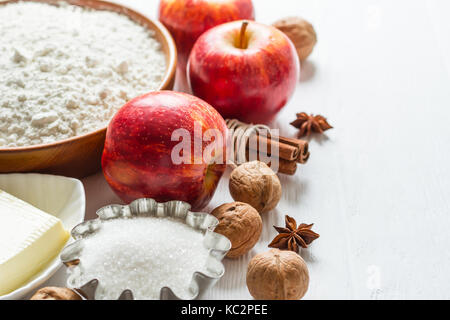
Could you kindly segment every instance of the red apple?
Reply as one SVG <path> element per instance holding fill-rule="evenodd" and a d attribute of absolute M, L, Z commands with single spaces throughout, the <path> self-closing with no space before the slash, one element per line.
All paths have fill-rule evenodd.
<path fill-rule="evenodd" d="M 199 38 L 191 52 L 188 68 L 188 79 L 192 92 L 215 107 L 224 118 L 236 118 L 247 123 L 267 123 L 277 114 L 288 101 L 294 92 L 299 79 L 300 67 L 297 54 L 294 45 L 285 34 L 273 27 L 254 22 L 240 21 L 235 21 L 218 26 L 206 32 Z"/>
<path fill-rule="evenodd" d="M 185 73 L 186 64 L 191 50 L 198 37 L 207 30 L 220 24 L 236 20 L 247 19 L 254 20 L 254 8 L 251 0 L 160 0 L 159 17 L 160 21 L 166 26 L 173 36 L 177 46 L 179 57 L 179 66 L 183 73 Z"/>
<path fill-rule="evenodd" d="M 225 169 L 224 161 L 216 161 L 203 155 L 210 144 L 204 136 L 205 132 L 212 129 L 220 133 L 224 142 L 221 148 L 210 154 L 219 158 L 226 153 L 226 143 L 227 127 L 225 121 L 215 109 L 205 102 L 191 95 L 169 91 L 159 91 L 150 93 L 131 100 L 118 111 L 111 121 L 108 127 L 102 161 L 103 173 L 110 186 L 122 200 L 128 203 L 139 198 L 152 198 L 159 202 L 164 202 L 172 200 L 181 200 L 190 203 L 193 210 L 199 210 L 208 204 Z M 188 147 L 181 151 L 173 148 L 180 145 L 182 139 L 178 135 L 174 140 L 172 136 L 175 131 L 188 135 L 192 141 L 188 141 Z M 178 155 L 185 157 L 185 163 L 179 164 L 174 159 L 174 151 Z"/>

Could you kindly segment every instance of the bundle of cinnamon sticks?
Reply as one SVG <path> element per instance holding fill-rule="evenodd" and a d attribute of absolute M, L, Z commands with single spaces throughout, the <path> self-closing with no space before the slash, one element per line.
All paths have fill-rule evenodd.
<path fill-rule="evenodd" d="M 247 124 L 235 119 L 226 119 L 228 129 L 232 130 L 232 149 L 238 154 L 245 151 L 245 161 L 249 161 L 257 159 L 264 162 L 270 166 L 272 161 L 276 155 L 270 155 L 271 150 L 278 150 L 278 172 L 283 174 L 294 175 L 297 169 L 297 164 L 305 164 L 309 158 L 310 155 L 308 142 L 307 141 L 279 136 L 272 136 L 271 129 L 264 125 L 259 125 Z M 240 162 L 244 160 L 240 157 L 238 157 Z"/>
<path fill-rule="evenodd" d="M 271 150 L 272 144 L 276 148 L 278 148 L 279 159 L 279 165 L 278 172 L 283 174 L 290 175 L 294 175 L 296 172 L 298 164 L 305 164 L 308 160 L 310 155 L 308 142 L 304 140 L 283 137 L 281 136 L 274 138 L 258 135 L 257 138 L 259 148 L 262 148 L 262 150 Z M 258 152 L 259 150 L 253 150 L 256 148 L 249 147 L 253 149 L 251 150 Z M 266 164 L 270 165 L 270 162 Z"/>

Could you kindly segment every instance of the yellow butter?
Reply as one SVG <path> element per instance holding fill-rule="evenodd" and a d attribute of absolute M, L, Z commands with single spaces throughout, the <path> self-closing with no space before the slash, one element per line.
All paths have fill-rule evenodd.
<path fill-rule="evenodd" d="M 52 260 L 57 256 L 69 238 L 69 234 L 63 227 L 61 220 L 40 210 L 29 204 L 1 190 L 0 191 L 0 296 L 7 294 L 19 288 L 28 282 L 35 275 L 39 272 Z"/>

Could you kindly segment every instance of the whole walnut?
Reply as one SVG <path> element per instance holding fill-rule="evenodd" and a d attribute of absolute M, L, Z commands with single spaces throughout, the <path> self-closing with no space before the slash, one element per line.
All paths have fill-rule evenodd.
<path fill-rule="evenodd" d="M 281 198 L 282 190 L 280 181 L 278 177 L 265 163 L 258 161 L 252 161 L 241 165 L 232 171 L 229 182 L 229 188 L 231 195 L 235 201 L 239 201 L 249 204 L 257 210 L 261 214 L 270 211 L 276 207 Z"/>
<path fill-rule="evenodd" d="M 317 36 L 315 31 L 312 25 L 307 21 L 301 18 L 297 17 L 290 17 L 279 20 L 272 25 L 287 35 L 294 44 L 297 50 L 300 61 L 304 61 L 312 52 L 314 47 L 317 42 Z"/>
<path fill-rule="evenodd" d="M 245 254 L 251 250 L 259 240 L 262 230 L 262 220 L 258 212 L 248 204 L 240 202 L 231 203 L 222 205 L 212 211 L 211 214 L 215 216 L 219 221 L 219 224 L 214 231 L 225 236 L 231 241 L 232 247 L 226 256 L 229 258 L 237 258 Z"/>
<path fill-rule="evenodd" d="M 38 290 L 30 299 L 31 300 L 82 300 L 82 298 L 72 290 L 67 288 L 50 287 L 46 287 Z"/>
<path fill-rule="evenodd" d="M 256 255 L 249 263 L 247 273 L 247 286 L 250 293 L 256 300 L 297 300 L 302 298 L 308 290 L 309 282 L 309 273 L 305 261 L 297 254 L 291 251 L 282 251 L 278 249 L 272 249 L 267 252 Z"/>

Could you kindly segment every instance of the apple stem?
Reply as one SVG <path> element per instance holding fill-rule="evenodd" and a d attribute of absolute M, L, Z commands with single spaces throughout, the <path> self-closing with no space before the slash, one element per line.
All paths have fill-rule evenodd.
<path fill-rule="evenodd" d="M 241 49 L 246 49 L 245 41 L 246 39 L 245 35 L 248 24 L 249 24 L 248 21 L 244 21 L 242 24 L 240 32 L 240 36 L 239 47 Z"/>

